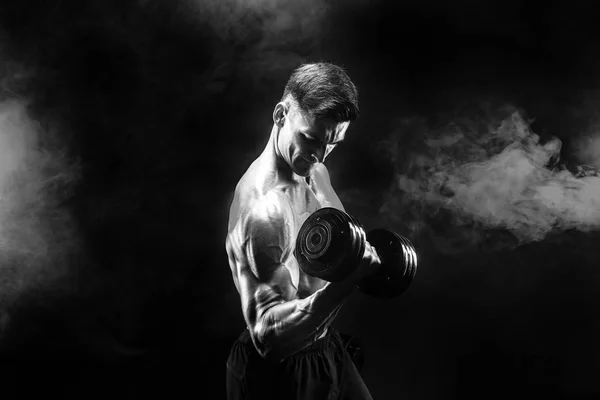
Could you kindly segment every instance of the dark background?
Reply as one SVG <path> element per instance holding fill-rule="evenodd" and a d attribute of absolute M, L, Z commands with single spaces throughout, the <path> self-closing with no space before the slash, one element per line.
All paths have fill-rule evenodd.
<path fill-rule="evenodd" d="M 334 186 L 348 210 L 371 228 L 389 223 L 378 211 L 393 178 L 394 165 L 377 151 L 375 143 L 387 137 L 402 118 L 435 119 L 438 114 L 483 101 L 514 104 L 532 118 L 534 132 L 561 138 L 563 160 L 577 164 L 571 144 L 594 121 L 598 94 L 599 46 L 593 2 L 456 1 L 449 4 L 431 1 L 250 2 L 134 1 L 21 1 L 3 3 L 0 9 L 2 100 L 25 99 L 30 117 L 43 126 L 41 137 L 58 137 L 80 173 L 55 207 L 71 215 L 67 237 L 75 246 L 55 243 L 53 234 L 67 228 L 55 224 L 45 236 L 51 255 L 41 260 L 9 255 L 2 259 L 4 281 L 29 282 L 3 302 L 2 398 L 57 394 L 70 398 L 135 398 L 144 396 L 224 398 L 224 367 L 229 347 L 244 325 L 224 248 L 228 209 L 237 180 L 265 145 L 272 125 L 271 114 L 291 71 L 302 62 L 323 60 L 343 65 L 360 89 L 361 118 L 349 129 L 346 143 L 327 160 Z M 419 251 L 420 265 L 416 280 L 403 296 L 388 302 L 355 294 L 335 322 L 340 329 L 361 336 L 367 349 L 364 378 L 376 399 L 508 398 L 518 395 L 578 399 L 600 396 L 600 357 L 599 234 L 575 229 L 546 236 L 544 240 L 498 250 L 484 247 L 447 254 L 426 236 L 411 236 Z M 50 279 L 37 279 L 19 271 L 33 264 Z"/>

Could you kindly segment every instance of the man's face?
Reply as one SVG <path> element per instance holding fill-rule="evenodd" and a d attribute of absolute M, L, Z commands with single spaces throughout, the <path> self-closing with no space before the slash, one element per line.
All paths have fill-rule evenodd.
<path fill-rule="evenodd" d="M 345 133 L 349 125 L 349 121 L 339 123 L 329 118 L 317 118 L 291 105 L 285 114 L 284 123 L 279 136 L 279 149 L 282 155 L 295 174 L 304 177 L 309 176 L 317 163 L 322 163 L 331 152 L 345 137 Z"/>

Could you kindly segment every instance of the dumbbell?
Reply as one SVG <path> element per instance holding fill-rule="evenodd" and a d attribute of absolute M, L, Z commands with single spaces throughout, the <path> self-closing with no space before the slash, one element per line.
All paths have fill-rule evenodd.
<path fill-rule="evenodd" d="M 375 269 L 356 285 L 359 290 L 368 295 L 387 299 L 401 295 L 408 287 L 416 274 L 417 264 L 417 255 L 414 247 L 408 239 L 389 230 L 379 229 L 372 230 L 366 233 L 361 223 L 354 217 L 343 211 L 334 208 L 326 207 L 313 212 L 303 223 L 296 239 L 294 254 L 303 272 L 310 276 L 315 277 L 331 282 L 339 282 L 351 275 L 364 255 L 367 242 L 375 248 L 381 262 Z"/>

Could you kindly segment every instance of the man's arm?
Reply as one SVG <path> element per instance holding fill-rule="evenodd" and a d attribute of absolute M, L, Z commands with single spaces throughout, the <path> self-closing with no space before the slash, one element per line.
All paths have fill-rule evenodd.
<path fill-rule="evenodd" d="M 238 279 L 243 313 L 256 348 L 263 358 L 278 362 L 313 343 L 330 323 L 345 300 L 353 291 L 364 268 L 359 268 L 346 281 L 335 283 L 327 283 L 324 287 L 307 298 L 288 301 L 285 300 L 294 297 L 297 289 L 294 285 L 290 271 L 287 266 L 293 259 L 293 247 L 296 243 L 292 233 L 293 225 L 293 215 L 287 199 L 283 196 L 275 201 L 264 201 L 252 209 L 246 222 L 246 234 L 243 239 L 247 262 L 238 267 Z"/>
<path fill-rule="evenodd" d="M 327 198 L 333 201 L 336 205 L 341 211 L 345 211 L 344 207 L 341 201 L 332 186 L 329 173 L 327 167 L 322 163 L 318 164 L 315 170 L 315 177 L 320 180 L 322 189 L 327 191 Z"/>

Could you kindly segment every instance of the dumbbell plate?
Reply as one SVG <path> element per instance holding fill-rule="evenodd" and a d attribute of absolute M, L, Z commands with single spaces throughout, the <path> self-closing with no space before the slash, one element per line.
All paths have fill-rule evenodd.
<path fill-rule="evenodd" d="M 333 208 L 328 207 L 317 210 L 309 216 L 303 224 L 297 236 L 294 254 L 303 272 L 310 276 L 317 277 L 332 282 L 341 281 L 351 274 L 353 269 L 364 255 L 366 235 L 362 226 L 358 220 L 343 211 Z"/>

